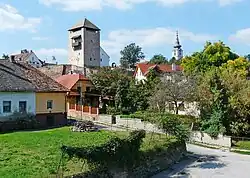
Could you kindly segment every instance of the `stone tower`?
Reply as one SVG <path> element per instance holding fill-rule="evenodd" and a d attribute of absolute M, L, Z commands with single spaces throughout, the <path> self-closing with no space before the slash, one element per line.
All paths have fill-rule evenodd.
<path fill-rule="evenodd" d="M 172 54 L 172 57 L 175 57 L 176 60 L 179 60 L 183 58 L 183 52 L 182 47 L 179 40 L 178 30 L 176 33 L 176 39 L 174 47 Z"/>
<path fill-rule="evenodd" d="M 80 67 L 99 67 L 100 65 L 100 29 L 92 23 L 87 19 L 84 19 L 84 20 L 75 25 L 70 29 L 68 31 L 69 35 L 68 44 L 69 63 Z"/>

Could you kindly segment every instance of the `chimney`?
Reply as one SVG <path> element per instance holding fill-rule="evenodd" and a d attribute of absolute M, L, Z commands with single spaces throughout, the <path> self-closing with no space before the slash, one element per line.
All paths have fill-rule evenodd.
<path fill-rule="evenodd" d="M 172 63 L 172 71 L 176 71 L 176 64 L 174 63 Z"/>

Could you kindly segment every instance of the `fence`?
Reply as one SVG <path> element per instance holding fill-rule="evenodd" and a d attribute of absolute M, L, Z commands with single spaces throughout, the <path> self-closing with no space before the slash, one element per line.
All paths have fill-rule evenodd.
<path fill-rule="evenodd" d="M 68 108 L 69 108 L 68 114 L 69 113 L 76 112 L 80 112 L 82 111 L 83 113 L 94 114 L 98 115 L 99 113 L 99 108 L 90 106 L 85 106 L 73 104 L 69 104 Z"/>

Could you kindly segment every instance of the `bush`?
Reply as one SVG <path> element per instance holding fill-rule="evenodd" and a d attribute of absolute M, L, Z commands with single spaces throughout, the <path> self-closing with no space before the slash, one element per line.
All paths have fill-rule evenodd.
<path fill-rule="evenodd" d="M 1 122 L 2 121 L 0 125 L 0 132 L 5 132 L 17 130 L 22 130 L 33 129 L 37 128 L 39 123 L 37 121 L 32 113 L 24 113 L 14 112 L 12 115 L 8 116 L 6 116 L 0 117 Z"/>
<path fill-rule="evenodd" d="M 196 130 L 196 127 L 199 127 L 201 121 L 193 116 L 181 115 L 177 115 L 169 113 L 165 113 L 153 112 L 147 111 L 145 112 L 139 111 L 132 114 L 126 115 L 121 115 L 120 118 L 136 118 L 153 123 L 158 123 L 156 122 L 160 119 L 157 118 L 166 117 L 171 117 L 176 118 L 181 121 L 181 123 L 187 126 L 187 127 L 191 127 L 192 123 Z"/>
<path fill-rule="evenodd" d="M 157 123 L 158 127 L 164 131 L 167 135 L 175 136 L 178 140 L 185 141 L 189 139 L 190 133 L 190 132 L 187 126 L 184 125 L 178 117 L 169 116 L 171 117 L 163 116 L 165 117 L 158 118 L 158 122 Z"/>
<path fill-rule="evenodd" d="M 115 109 L 115 107 L 108 106 L 106 112 L 107 110 L 107 114 L 112 115 L 117 115 L 122 114 L 120 112 Z"/>

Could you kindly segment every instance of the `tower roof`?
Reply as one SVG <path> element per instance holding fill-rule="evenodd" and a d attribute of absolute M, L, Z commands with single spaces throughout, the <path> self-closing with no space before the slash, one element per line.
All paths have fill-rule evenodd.
<path fill-rule="evenodd" d="M 174 48 L 181 48 L 181 44 L 180 44 L 178 31 L 176 31 L 176 39 L 175 43 Z"/>
<path fill-rule="evenodd" d="M 70 31 L 81 28 L 87 28 L 100 31 L 100 29 L 95 25 L 87 19 L 85 17 L 85 19 L 79 22 L 68 30 Z"/>

